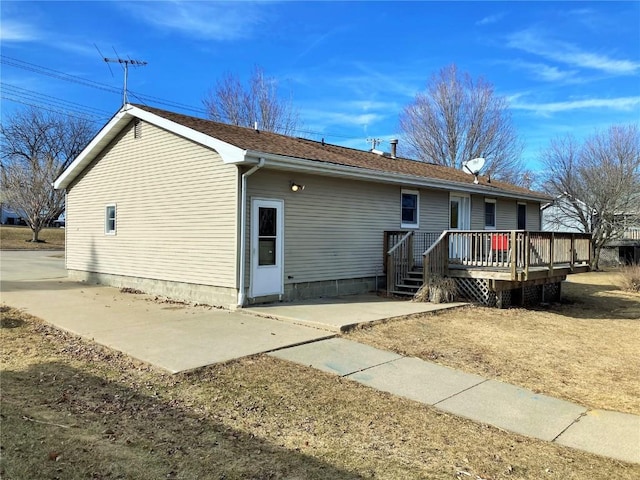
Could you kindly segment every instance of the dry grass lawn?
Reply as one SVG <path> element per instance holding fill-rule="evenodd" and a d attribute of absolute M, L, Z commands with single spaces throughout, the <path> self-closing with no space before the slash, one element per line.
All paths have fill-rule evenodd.
<path fill-rule="evenodd" d="M 58 249 L 64 249 L 65 243 L 65 228 L 46 228 L 40 231 L 39 238 L 43 242 L 33 243 L 30 241 L 32 237 L 32 233 L 28 226 L 14 226 L 0 225 L 0 249 L 5 250 L 35 250 Z"/>
<path fill-rule="evenodd" d="M 618 286 L 620 279 L 616 272 L 593 272 L 571 276 L 563 286 L 563 303 L 543 309 L 508 309 L 502 310 L 473 306 L 428 316 L 423 315 L 352 332 L 348 338 L 375 346 L 513 384 L 590 407 L 640 414 L 640 294 L 622 291 Z"/>
<path fill-rule="evenodd" d="M 506 432 L 449 415 L 432 408 L 370 389 L 354 382 L 266 356 L 258 356 L 179 375 L 169 375 L 107 349 L 59 331 L 9 307 L 2 307 L 2 377 L 0 478 L 13 480 L 50 479 L 345 479 L 371 478 L 394 479 L 634 479 L 640 477 L 640 465 L 631 465 Z M 431 322 L 441 316 L 421 320 Z"/>

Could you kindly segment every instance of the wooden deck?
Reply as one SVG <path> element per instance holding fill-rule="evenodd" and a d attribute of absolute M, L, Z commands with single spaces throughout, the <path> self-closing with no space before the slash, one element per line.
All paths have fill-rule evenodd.
<path fill-rule="evenodd" d="M 556 264 L 553 268 L 545 267 L 530 267 L 527 273 L 523 268 L 516 268 L 515 277 L 510 268 L 503 268 L 487 266 L 485 267 L 469 267 L 453 263 L 450 263 L 448 270 L 448 276 L 458 278 L 483 278 L 497 280 L 523 282 L 523 281 L 562 276 L 565 277 L 570 274 L 581 273 L 589 271 L 590 269 L 588 264 L 575 265 L 565 264 Z"/>
<path fill-rule="evenodd" d="M 387 252 L 387 288 L 390 293 L 409 293 L 411 284 L 418 287 L 440 277 L 449 277 L 457 279 L 460 285 L 466 285 L 467 292 L 476 288 L 474 281 L 486 297 L 494 293 L 520 289 L 524 299 L 524 291 L 542 285 L 556 284 L 559 293 L 559 283 L 571 274 L 589 271 L 591 259 L 591 235 L 568 233 L 523 231 L 443 231 L 437 238 L 433 232 L 388 232 L 395 235 L 386 237 L 386 245 L 393 245 Z M 416 254 L 416 244 L 422 247 L 428 237 L 430 243 L 421 255 Z M 415 282 L 418 271 L 422 272 L 422 282 Z"/>

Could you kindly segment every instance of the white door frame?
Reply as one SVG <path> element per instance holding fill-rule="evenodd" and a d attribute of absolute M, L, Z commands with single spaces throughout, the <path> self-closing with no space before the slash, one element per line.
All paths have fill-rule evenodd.
<path fill-rule="evenodd" d="M 471 204 L 470 195 L 466 194 L 450 193 L 449 210 L 449 230 L 470 230 Z M 450 235 L 449 246 L 449 257 L 452 259 L 456 259 L 462 261 L 470 252 L 470 245 L 468 241 L 458 236 L 455 240 Z M 455 200 L 458 204 L 458 214 L 457 225 L 455 228 L 451 224 L 451 205 Z"/>
<path fill-rule="evenodd" d="M 471 202 L 470 195 L 466 194 L 450 193 L 449 210 L 449 223 L 450 229 L 469 230 L 470 228 L 471 206 Z M 453 200 L 458 200 L 458 221 L 456 227 L 451 227 L 451 204 Z"/>
<path fill-rule="evenodd" d="M 282 295 L 284 291 L 284 201 L 280 199 L 253 198 L 251 204 L 251 213 L 250 244 L 251 248 L 250 292 L 251 298 L 270 295 Z M 275 224 L 275 232 L 263 232 L 263 237 L 260 236 L 259 219 L 260 208 L 267 209 L 276 209 Z M 273 263 L 268 263 L 260 266 L 260 253 L 261 239 L 267 244 L 262 248 L 267 248 L 266 256 L 273 255 Z M 273 233 L 276 235 L 265 235 L 265 233 Z M 273 243 L 270 249 L 269 240 Z"/>

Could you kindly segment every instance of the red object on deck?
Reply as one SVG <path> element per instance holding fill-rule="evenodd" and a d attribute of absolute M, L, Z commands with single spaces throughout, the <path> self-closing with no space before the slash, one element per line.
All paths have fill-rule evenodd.
<path fill-rule="evenodd" d="M 494 234 L 491 238 L 491 246 L 492 250 L 497 251 L 505 251 L 509 249 L 509 234 Z"/>

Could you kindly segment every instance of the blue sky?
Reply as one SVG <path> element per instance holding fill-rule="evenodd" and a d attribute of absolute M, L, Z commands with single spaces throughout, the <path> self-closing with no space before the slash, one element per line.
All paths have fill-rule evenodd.
<path fill-rule="evenodd" d="M 495 86 L 496 93 L 509 98 L 514 122 L 525 145 L 524 158 L 532 169 L 538 168 L 537 156 L 553 137 L 570 133 L 580 138 L 616 123 L 640 123 L 640 2 L 184 2 L 176 1 L 154 2 L 32 2 L 1 1 L 2 98 L 2 121 L 26 103 L 90 114 L 101 125 L 120 107 L 123 76 L 119 64 L 105 65 L 95 46 L 106 56 L 145 60 L 149 65 L 129 70 L 130 100 L 203 117 L 202 98 L 227 71 L 247 80 L 256 65 L 262 67 L 267 75 L 277 79 L 282 95 L 291 96 L 304 124 L 299 135 L 361 149 L 370 148 L 365 139 L 372 137 L 388 140 L 399 135 L 398 114 L 426 84 L 430 76 L 451 63 L 475 77 L 482 76 Z"/>

